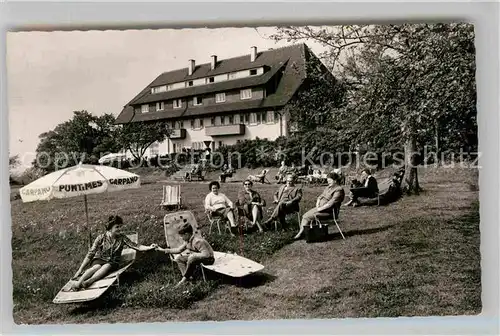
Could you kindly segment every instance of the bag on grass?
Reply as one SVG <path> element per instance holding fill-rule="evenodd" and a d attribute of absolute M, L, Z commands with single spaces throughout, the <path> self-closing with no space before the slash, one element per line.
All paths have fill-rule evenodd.
<path fill-rule="evenodd" d="M 328 234 L 328 224 L 322 223 L 318 220 L 316 219 L 310 222 L 310 224 L 306 226 L 304 231 L 306 243 L 323 242 L 327 240 Z"/>

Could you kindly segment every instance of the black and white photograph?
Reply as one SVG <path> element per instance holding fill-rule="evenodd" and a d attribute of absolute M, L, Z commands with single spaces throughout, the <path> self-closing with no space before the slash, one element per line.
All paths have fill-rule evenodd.
<path fill-rule="evenodd" d="M 235 27 L 28 31 L 8 32 L 6 45 L 9 134 L 13 318 L 16 324 L 39 325 L 162 322 L 285 320 L 479 315 L 482 309 L 479 198 L 480 149 L 478 143 L 475 24 L 458 21 L 454 22 Z"/>

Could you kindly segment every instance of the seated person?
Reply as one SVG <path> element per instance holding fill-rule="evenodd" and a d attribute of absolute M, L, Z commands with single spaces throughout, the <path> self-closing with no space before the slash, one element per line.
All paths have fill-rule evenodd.
<path fill-rule="evenodd" d="M 187 180 L 188 179 L 194 177 L 192 176 L 197 176 L 201 172 L 201 168 L 200 164 L 195 164 L 192 168 L 190 172 L 186 172 L 185 176 Z"/>
<path fill-rule="evenodd" d="M 400 181 L 401 176 L 400 173 L 394 173 L 388 188 L 385 192 L 380 194 L 380 204 L 388 204 L 396 201 L 401 197 L 402 193 L 401 184 L 401 179 Z"/>
<path fill-rule="evenodd" d="M 252 222 L 252 226 L 257 226 L 260 233 L 264 232 L 260 223 L 262 219 L 263 215 L 263 208 L 266 204 L 265 200 L 262 199 L 259 193 L 253 190 L 253 182 L 247 179 L 244 183 L 244 189 L 239 191 L 238 195 L 238 199 L 236 204 L 246 218 Z"/>
<path fill-rule="evenodd" d="M 309 210 L 303 215 L 298 234 L 293 239 L 299 239 L 302 235 L 304 231 L 304 227 L 316 218 L 321 219 L 327 219 L 332 218 L 334 209 L 339 208 L 345 197 L 345 192 L 341 185 L 341 177 L 336 173 L 333 172 L 328 174 L 327 179 L 328 186 L 324 190 L 323 192 L 317 199 L 315 208 Z"/>
<path fill-rule="evenodd" d="M 265 178 L 267 174 L 268 170 L 267 169 L 263 169 L 261 173 L 258 175 L 250 175 L 246 178 L 249 180 L 253 182 L 259 182 L 264 184 L 265 182 Z"/>
<path fill-rule="evenodd" d="M 321 178 L 321 172 L 319 169 L 315 168 L 316 169 L 310 169 L 310 173 L 307 177 L 307 181 L 310 183 L 314 183 L 316 180 Z"/>
<path fill-rule="evenodd" d="M 279 189 L 275 194 L 273 203 L 277 205 L 270 216 L 263 224 L 265 226 L 278 219 L 283 227 L 285 224 L 285 218 L 287 214 L 297 212 L 299 211 L 299 204 L 302 197 L 302 191 L 300 188 L 296 187 L 294 183 L 295 179 L 293 175 L 287 175 L 286 180 L 286 184 Z"/>
<path fill-rule="evenodd" d="M 367 168 L 362 171 L 362 181 L 360 182 L 354 180 L 350 190 L 351 194 L 350 196 L 351 200 L 345 205 L 348 206 L 350 205 L 355 206 L 359 205 L 358 199 L 361 197 L 365 198 L 369 198 L 376 197 L 378 193 L 378 185 L 377 181 L 373 175 L 372 177 L 370 170 Z"/>
<path fill-rule="evenodd" d="M 297 168 L 297 175 L 300 176 L 305 176 L 307 174 L 308 168 L 306 165 L 302 165 Z"/>
<path fill-rule="evenodd" d="M 200 236 L 193 234 L 193 228 L 189 223 L 185 223 L 179 228 L 178 232 L 184 241 L 182 245 L 176 248 L 169 248 L 165 249 L 158 247 L 156 249 L 167 254 L 178 254 L 174 259 L 177 264 L 182 275 L 182 278 L 176 286 L 177 287 L 189 280 L 193 273 L 197 265 L 203 264 L 208 265 L 212 265 L 214 262 L 214 253 L 212 248 L 208 242 Z M 180 254 L 185 251 L 188 253 Z"/>
<path fill-rule="evenodd" d="M 282 182 L 286 175 L 288 168 L 285 163 L 285 161 L 282 161 L 278 172 L 275 178 L 276 179 L 278 184 L 282 183 Z"/>
<path fill-rule="evenodd" d="M 212 181 L 209 185 L 209 189 L 211 192 L 206 196 L 204 204 L 205 209 L 207 213 L 214 217 L 218 217 L 227 218 L 230 223 L 231 232 L 233 235 L 233 231 L 236 226 L 234 212 L 234 204 L 224 194 L 219 192 L 220 184 L 216 181 Z"/>
<path fill-rule="evenodd" d="M 229 164 L 229 168 L 225 163 L 223 167 L 221 170 L 222 172 L 220 176 L 220 181 L 221 183 L 225 183 L 227 177 L 232 177 L 235 170 Z"/>
<path fill-rule="evenodd" d="M 106 232 L 99 235 L 95 240 L 80 267 L 72 278 L 75 282 L 72 286 L 72 290 L 77 290 L 88 287 L 108 274 L 119 269 L 123 247 L 127 246 L 138 251 L 149 251 L 157 248 L 156 243 L 149 246 L 145 246 L 134 243 L 125 235 L 120 232 L 123 222 L 122 218 L 118 216 L 109 216 L 106 228 Z M 78 278 L 83 271 L 88 265 L 89 267 L 78 280 Z"/>
<path fill-rule="evenodd" d="M 291 167 L 288 168 L 287 173 L 289 175 L 297 176 L 298 174 L 298 168 L 294 165 L 296 164 L 292 163 Z"/>

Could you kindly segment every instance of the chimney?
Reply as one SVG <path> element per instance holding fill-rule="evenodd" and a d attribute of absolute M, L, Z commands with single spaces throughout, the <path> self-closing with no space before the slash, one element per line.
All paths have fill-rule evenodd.
<path fill-rule="evenodd" d="M 195 60 L 191 59 L 189 61 L 188 74 L 190 77 L 193 73 L 195 68 Z"/>
<path fill-rule="evenodd" d="M 217 62 L 217 57 L 216 55 L 212 55 L 211 58 L 211 70 L 214 70 L 216 66 Z"/>
<path fill-rule="evenodd" d="M 251 58 L 251 62 L 254 62 L 256 60 L 257 54 L 257 48 L 256 46 L 252 46 L 251 49 L 251 55 L 250 53 Z"/>

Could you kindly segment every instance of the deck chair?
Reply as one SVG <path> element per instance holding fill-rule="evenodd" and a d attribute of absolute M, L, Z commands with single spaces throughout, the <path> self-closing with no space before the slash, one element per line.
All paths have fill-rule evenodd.
<path fill-rule="evenodd" d="M 229 230 L 231 233 L 231 231 L 228 220 L 226 218 L 219 216 L 215 216 L 209 211 L 205 211 L 206 214 L 210 224 L 209 225 L 209 234 L 211 234 L 213 225 L 216 225 L 218 230 L 219 235 L 222 234 L 221 228 L 221 224 L 224 225 L 224 230 Z"/>
<path fill-rule="evenodd" d="M 165 208 L 172 207 L 179 209 L 182 207 L 181 189 L 180 185 L 164 185 L 163 188 L 163 193 L 162 200 L 160 206 L 161 208 Z"/>
<path fill-rule="evenodd" d="M 380 195 L 382 195 L 387 192 L 390 186 L 392 179 L 392 177 L 379 181 L 378 186 L 378 192 L 377 192 L 375 197 L 369 198 L 360 198 L 360 204 L 365 205 L 374 205 L 376 202 L 377 206 L 381 206 L 381 200 Z"/>
<path fill-rule="evenodd" d="M 299 227 L 300 229 L 301 217 L 301 209 L 299 204 L 299 208 L 298 211 L 289 213 L 286 216 L 287 219 L 296 215 Z M 279 220 L 275 220 L 275 221 L 273 222 L 274 226 L 276 232 L 278 230 L 278 226 Z M 274 207 L 270 207 L 269 209 L 268 207 L 268 215 L 269 215 L 274 211 Z"/>
<path fill-rule="evenodd" d="M 270 171 L 268 169 L 264 169 L 261 173 L 261 174 L 255 176 L 257 180 L 257 182 L 264 184 L 266 183 L 271 184 L 271 183 L 267 177 L 267 173 Z"/>
<path fill-rule="evenodd" d="M 338 223 L 338 221 L 340 210 L 340 206 L 335 206 L 332 212 L 332 219 L 323 219 L 323 223 L 324 223 L 329 220 L 332 220 L 337 228 L 343 239 L 345 240 L 345 237 Z M 315 220 L 319 223 L 321 223 L 320 219 L 316 217 L 315 216 Z"/>
<path fill-rule="evenodd" d="M 136 250 L 127 247 L 123 249 L 120 264 L 121 268 L 111 273 L 94 283 L 88 288 L 77 291 L 68 291 L 71 287 L 74 280 L 71 280 L 66 283 L 53 300 L 53 303 L 59 304 L 66 303 L 78 303 L 91 301 L 96 299 L 103 295 L 111 286 L 119 286 L 119 276 L 129 268 L 131 267 L 135 260 L 136 256 Z M 137 244 L 138 241 L 138 233 L 133 233 L 126 236 Z"/>
<path fill-rule="evenodd" d="M 202 235 L 198 227 L 195 217 L 191 211 L 183 211 L 170 214 L 166 214 L 164 217 L 164 229 L 165 237 L 168 248 L 174 248 L 178 247 L 183 244 L 182 237 L 178 234 L 178 230 L 181 225 L 186 222 L 189 222 L 193 228 L 193 235 Z M 170 254 L 170 259 L 173 264 L 175 263 L 175 255 Z M 205 281 L 205 276 L 202 268 L 202 274 Z M 186 253 L 185 251 L 181 255 Z"/>
<path fill-rule="evenodd" d="M 209 270 L 217 273 L 236 278 L 240 278 L 259 271 L 263 270 L 264 266 L 251 260 L 235 254 L 218 252 L 214 250 L 214 256 L 215 262 L 211 265 L 207 265 L 201 264 L 201 270 L 204 281 L 206 281 L 205 270 Z M 168 245 L 171 249 L 179 246 L 183 243 L 181 238 L 177 231 L 179 226 L 186 221 L 192 225 L 194 230 L 194 234 L 201 234 L 198 227 L 195 217 L 191 211 L 182 211 L 165 215 L 164 220 L 165 237 Z M 172 262 L 175 262 L 175 256 L 171 255 Z"/>

